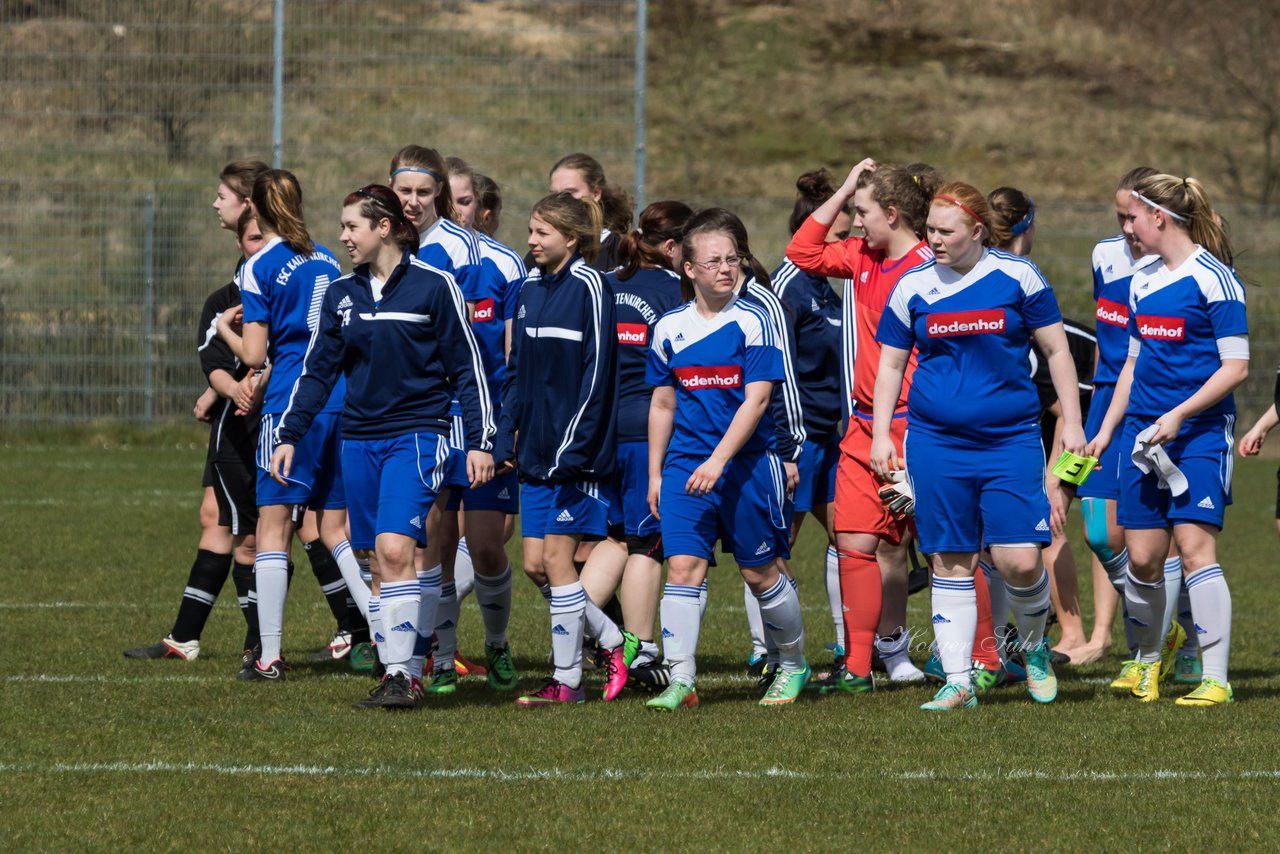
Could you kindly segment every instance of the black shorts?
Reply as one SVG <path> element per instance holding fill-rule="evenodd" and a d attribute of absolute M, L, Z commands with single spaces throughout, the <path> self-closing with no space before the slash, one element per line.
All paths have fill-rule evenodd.
<path fill-rule="evenodd" d="M 636 535 L 626 534 L 625 539 L 629 555 L 643 555 L 652 559 L 660 564 L 664 562 L 665 558 L 660 531 L 654 531 L 644 535 Z"/>
<path fill-rule="evenodd" d="M 230 528 L 232 535 L 247 535 L 255 532 L 258 518 L 258 509 L 256 501 L 256 472 L 252 466 L 242 461 L 228 460 L 215 460 L 212 465 L 215 495 L 219 511 L 219 525 Z"/>

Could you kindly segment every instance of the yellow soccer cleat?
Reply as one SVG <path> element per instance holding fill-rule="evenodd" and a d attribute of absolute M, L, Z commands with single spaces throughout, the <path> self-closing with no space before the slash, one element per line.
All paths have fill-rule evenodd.
<path fill-rule="evenodd" d="M 1121 691 L 1131 691 L 1137 682 L 1137 675 L 1142 663 L 1133 659 L 1123 662 L 1121 670 L 1117 678 L 1110 683 L 1110 688 Z"/>
<path fill-rule="evenodd" d="M 1204 677 L 1198 687 L 1194 691 L 1174 701 L 1176 705 L 1188 707 L 1211 707 L 1233 702 L 1233 692 L 1231 686 L 1223 683 L 1211 677 Z"/>
<path fill-rule="evenodd" d="M 1177 652 L 1186 640 L 1186 632 L 1175 619 L 1170 630 L 1167 634 L 1161 649 L 1161 670 L 1166 680 L 1170 679 L 1175 674 L 1175 657 Z"/>
<path fill-rule="evenodd" d="M 1159 683 L 1161 676 L 1161 663 L 1157 661 L 1152 663 L 1140 662 L 1135 685 L 1131 690 L 1131 694 L 1141 702 L 1152 702 L 1159 699 Z"/>

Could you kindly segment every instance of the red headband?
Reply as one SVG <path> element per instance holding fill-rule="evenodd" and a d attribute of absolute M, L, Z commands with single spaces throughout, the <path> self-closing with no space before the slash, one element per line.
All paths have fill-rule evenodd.
<path fill-rule="evenodd" d="M 935 200 L 943 200 L 952 202 L 973 218 L 978 223 L 986 226 L 985 220 L 957 198 L 949 195 L 943 195 L 941 194 L 934 197 Z"/>

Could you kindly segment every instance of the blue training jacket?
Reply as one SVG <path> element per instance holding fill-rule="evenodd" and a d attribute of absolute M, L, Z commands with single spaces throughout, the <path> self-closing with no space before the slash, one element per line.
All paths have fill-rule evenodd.
<path fill-rule="evenodd" d="M 615 310 L 613 288 L 577 254 L 556 274 L 547 274 L 535 266 L 520 291 L 512 333 L 512 342 L 494 456 L 498 463 L 515 458 L 523 479 L 563 482 L 598 481 L 611 473 L 615 462 L 617 398 Z"/>
<path fill-rule="evenodd" d="M 276 429 L 276 442 L 294 444 L 304 435 L 341 373 L 347 377 L 347 391 L 342 416 L 343 438 L 362 439 L 390 438 L 415 432 L 450 434 L 451 383 L 461 402 L 468 450 L 491 451 L 495 428 L 493 410 L 479 348 L 470 327 L 462 295 L 453 277 L 424 263 L 407 251 L 383 288 L 381 300 L 375 303 L 367 264 L 329 285 L 304 361 L 302 373 L 292 388 L 289 404 Z"/>

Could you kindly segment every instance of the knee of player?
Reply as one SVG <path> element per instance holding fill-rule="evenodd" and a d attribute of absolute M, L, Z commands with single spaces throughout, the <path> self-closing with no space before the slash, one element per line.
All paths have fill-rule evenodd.
<path fill-rule="evenodd" d="M 1105 563 L 1114 559 L 1116 553 L 1111 544 L 1111 538 L 1106 516 L 1105 501 L 1089 498 L 1082 501 L 1082 513 L 1086 540 L 1090 549 L 1099 559 Z"/>

